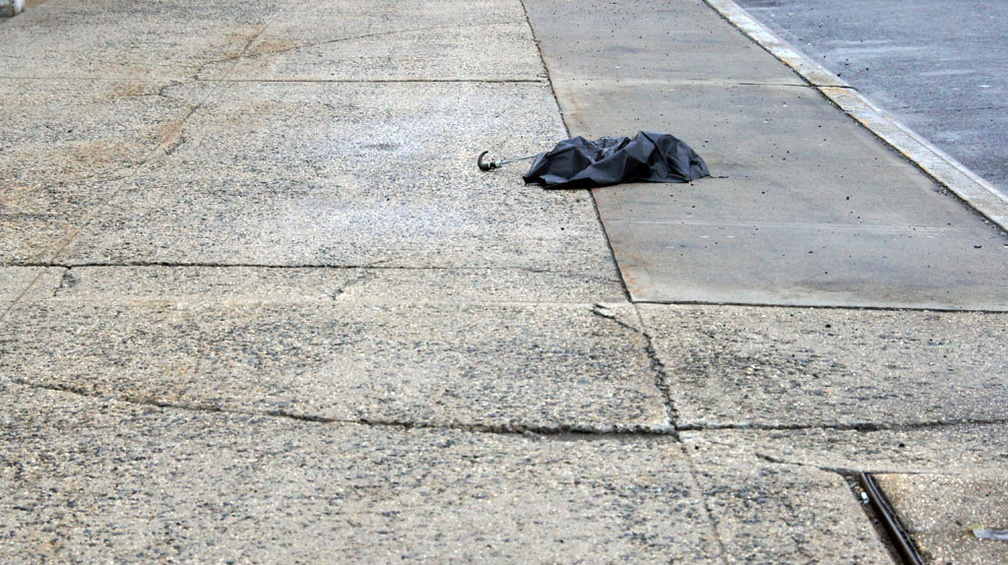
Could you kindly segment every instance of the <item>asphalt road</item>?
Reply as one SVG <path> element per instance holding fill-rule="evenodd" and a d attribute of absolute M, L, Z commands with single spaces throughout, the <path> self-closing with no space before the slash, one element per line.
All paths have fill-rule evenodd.
<path fill-rule="evenodd" d="M 825 66 L 923 136 L 1008 194 L 1008 2 L 1001 0 L 916 0 L 912 2 L 892 0 L 735 0 L 756 18 Z"/>

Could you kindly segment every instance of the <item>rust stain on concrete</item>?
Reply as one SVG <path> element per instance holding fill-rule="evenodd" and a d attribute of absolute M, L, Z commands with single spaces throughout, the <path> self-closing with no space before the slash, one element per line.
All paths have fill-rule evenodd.
<path fill-rule="evenodd" d="M 292 41 L 282 40 L 264 40 L 254 44 L 249 51 L 249 55 L 267 55 L 273 53 L 289 51 L 298 47 Z"/>
<path fill-rule="evenodd" d="M 100 165 L 115 162 L 131 161 L 133 158 L 132 152 L 130 147 L 120 143 L 108 142 L 90 142 L 75 146 L 71 151 L 71 156 L 74 161 L 88 165 Z"/>
<path fill-rule="evenodd" d="M 182 139 L 184 119 L 166 124 L 159 129 L 156 135 L 157 141 L 159 146 L 168 147 L 172 147 L 178 145 Z"/>
<path fill-rule="evenodd" d="M 151 87 L 144 83 L 132 81 L 126 82 L 119 82 L 112 85 L 106 93 L 105 99 L 112 101 L 140 97 L 148 95 L 152 93 Z"/>

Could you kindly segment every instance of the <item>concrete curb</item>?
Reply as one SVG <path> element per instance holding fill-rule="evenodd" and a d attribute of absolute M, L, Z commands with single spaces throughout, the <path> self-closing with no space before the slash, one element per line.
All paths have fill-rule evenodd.
<path fill-rule="evenodd" d="M 1008 232 L 1008 197 L 1000 193 L 994 186 L 902 123 L 887 112 L 875 106 L 853 87 L 787 42 L 754 18 L 732 0 L 703 0 L 713 9 L 759 45 L 791 68 L 802 78 L 845 112 L 916 165 L 923 171 L 983 216 L 1004 230 Z"/>

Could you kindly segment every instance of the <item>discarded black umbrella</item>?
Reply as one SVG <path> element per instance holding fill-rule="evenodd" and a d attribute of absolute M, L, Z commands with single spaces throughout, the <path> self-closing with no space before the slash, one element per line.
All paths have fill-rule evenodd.
<path fill-rule="evenodd" d="M 536 184 L 553 189 L 602 187 L 627 182 L 688 182 L 709 175 L 709 171 L 703 159 L 684 142 L 672 135 L 652 132 L 640 132 L 634 137 L 604 137 L 597 140 L 588 140 L 580 136 L 562 141 L 552 150 L 538 155 L 484 162 L 485 151 L 478 156 L 477 163 L 481 170 L 488 171 L 512 162 L 535 158 L 534 162 L 523 178 L 527 184 Z"/>

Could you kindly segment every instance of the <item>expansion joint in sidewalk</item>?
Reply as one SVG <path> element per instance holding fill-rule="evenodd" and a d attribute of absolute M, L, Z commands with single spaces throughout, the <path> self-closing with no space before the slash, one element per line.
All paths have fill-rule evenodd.
<path fill-rule="evenodd" d="M 423 265 L 418 266 L 404 265 L 389 265 L 387 260 L 381 260 L 370 263 L 307 263 L 285 264 L 245 262 L 207 262 L 145 261 L 89 262 L 34 261 L 11 263 L 0 263 L 0 268 L 45 268 L 68 269 L 101 268 L 194 268 L 219 269 L 240 268 L 274 270 L 331 269 L 336 270 L 417 271 L 471 271 L 475 272 L 490 271 L 514 271 L 538 274 L 555 274 L 562 275 L 566 272 L 532 267 L 502 267 Z"/>
<path fill-rule="evenodd" d="M 319 263 L 285 264 L 242 262 L 187 262 L 165 261 L 128 261 L 106 262 L 72 262 L 40 261 L 38 262 L 21 262 L 14 264 L 0 264 L 0 268 L 11 268 L 15 267 L 30 268 L 60 268 L 64 269 L 103 268 L 136 268 L 140 267 L 181 268 L 247 268 L 281 270 L 316 269 L 333 269 L 346 270 L 369 269 L 408 270 L 462 270 L 466 268 L 428 267 L 403 267 L 382 265 L 381 262 L 362 264 L 331 264 Z"/>
<path fill-rule="evenodd" d="M 274 79 L 252 78 L 224 78 L 222 79 L 197 79 L 198 82 L 209 83 L 231 83 L 296 84 L 302 83 L 313 84 L 523 84 L 546 85 L 548 81 L 542 78 L 399 78 L 377 79 L 327 79 L 305 78 L 278 78 Z"/>
<path fill-rule="evenodd" d="M 534 437 L 562 437 L 566 439 L 579 439 L 678 438 L 676 430 L 669 426 L 653 425 L 572 423 L 542 424 L 503 423 L 499 424 L 418 422 L 406 420 L 371 418 L 340 418 L 278 410 L 247 410 L 190 402 L 171 402 L 147 396 L 105 394 L 70 385 L 38 383 L 15 377 L 7 382 L 34 389 L 52 391 L 91 399 L 112 400 L 138 406 L 166 410 L 175 410 L 215 414 L 273 418 L 313 424 L 357 426 L 406 430 L 446 430 L 499 435 Z"/>
<path fill-rule="evenodd" d="M 678 432 L 732 431 L 804 431 L 808 430 L 876 432 L 881 431 L 911 431 L 975 425 L 1008 425 L 1008 419 L 1002 418 L 964 418 L 962 419 L 949 419 L 921 422 L 899 423 L 858 422 L 848 423 L 798 424 L 774 423 L 743 423 L 683 424 L 675 426 Z"/>
<path fill-rule="evenodd" d="M 534 437 L 540 436 L 549 437 L 563 437 L 569 439 L 618 439 L 638 437 L 666 437 L 677 438 L 676 432 L 672 427 L 640 425 L 606 424 L 521 424 L 516 423 L 502 424 L 473 424 L 457 423 L 445 424 L 376 419 L 365 418 L 353 421 L 341 421 L 337 423 L 358 424 L 368 426 L 413 429 L 451 430 L 485 434 Z"/>

